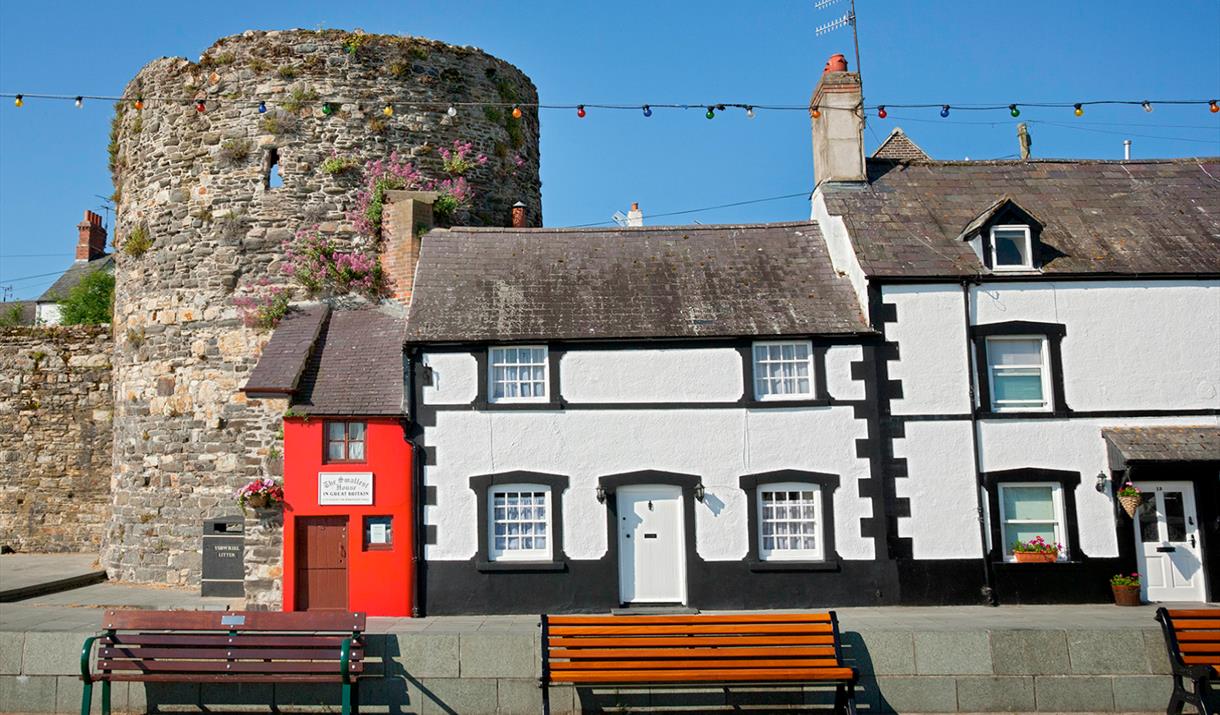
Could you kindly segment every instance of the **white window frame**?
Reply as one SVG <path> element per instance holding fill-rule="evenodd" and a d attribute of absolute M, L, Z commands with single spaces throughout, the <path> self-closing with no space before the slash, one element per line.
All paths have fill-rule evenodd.
<path fill-rule="evenodd" d="M 990 232 L 991 265 L 994 271 L 1030 271 L 1034 269 L 1033 258 L 1032 234 L 1029 226 L 1021 224 L 1010 224 L 1006 225 L 998 225 L 991 227 Z M 998 258 L 996 236 L 996 231 L 1023 231 L 1025 247 L 1024 254 L 1027 262 L 1019 265 L 999 265 Z"/>
<path fill-rule="evenodd" d="M 483 516 L 487 521 L 487 552 L 489 561 L 553 561 L 554 545 L 554 518 L 551 487 L 543 484 L 519 483 L 517 484 L 494 485 L 488 488 L 487 499 L 487 513 Z M 528 550 L 522 549 L 512 550 L 496 548 L 495 517 L 495 498 L 497 494 L 510 492 L 541 492 L 545 493 L 544 506 L 546 510 L 545 529 L 546 547 L 541 549 L 536 548 Z"/>
<path fill-rule="evenodd" d="M 547 345 L 534 345 L 509 345 L 489 347 L 487 365 L 487 398 L 489 403 L 501 404 L 524 403 L 544 403 L 550 400 L 549 350 Z M 496 355 L 511 349 L 524 350 L 542 349 L 543 353 L 542 365 L 543 369 L 543 376 L 542 380 L 543 392 L 541 396 L 535 395 L 527 397 L 518 396 L 514 397 L 496 397 L 496 389 L 495 370 L 498 365 Z M 513 366 L 520 366 L 524 363 L 514 363 Z M 531 367 L 536 363 L 528 363 Z M 502 362 L 498 366 L 505 366 Z"/>
<path fill-rule="evenodd" d="M 990 409 L 994 412 L 1049 412 L 1053 410 L 1054 400 L 1051 381 L 1050 346 L 1046 335 L 1008 335 L 988 336 L 984 338 L 984 348 L 986 352 L 986 365 L 990 404 Z M 1028 401 L 1002 401 L 997 398 L 996 382 L 996 370 L 1034 369 L 1035 367 L 1040 370 L 1042 393 L 1042 405 L 1036 405 Z M 990 347 L 997 342 L 1016 342 L 1019 341 L 1037 341 L 1040 345 L 1040 365 L 1014 365 L 998 366 L 993 362 L 994 352 Z"/>
<path fill-rule="evenodd" d="M 759 561 L 822 561 L 825 557 L 825 531 L 823 491 L 820 484 L 805 482 L 784 482 L 759 485 L 756 489 L 757 512 L 756 521 L 758 555 Z M 764 492 L 782 492 L 784 491 L 812 491 L 814 506 L 814 525 L 815 549 L 767 549 L 764 545 L 765 501 Z"/>
<path fill-rule="evenodd" d="M 757 341 L 752 344 L 750 354 L 752 368 L 751 372 L 752 384 L 749 388 L 753 392 L 756 401 L 789 401 L 813 399 L 816 395 L 815 369 L 814 354 L 811 340 L 773 340 L 771 341 Z M 807 364 L 809 391 L 802 393 L 776 394 L 759 394 L 760 364 L 771 364 L 769 360 L 764 363 L 760 363 L 755 351 L 758 347 L 786 346 L 784 345 L 803 346 L 807 351 Z"/>
<path fill-rule="evenodd" d="M 1004 482 L 997 485 L 997 500 L 1000 524 L 1001 551 L 1005 561 L 1016 562 L 1016 556 L 1010 549 L 1015 539 L 1008 536 L 1008 521 L 1005 511 L 1004 489 L 1016 487 L 1027 487 L 1050 488 L 1051 492 L 1055 523 L 1053 542 L 1061 545 L 1057 558 L 1060 561 L 1066 561 L 1069 552 L 1063 495 L 1063 485 L 1057 482 Z M 1013 524 L 1030 523 L 1046 523 L 1039 520 L 1012 520 Z"/>

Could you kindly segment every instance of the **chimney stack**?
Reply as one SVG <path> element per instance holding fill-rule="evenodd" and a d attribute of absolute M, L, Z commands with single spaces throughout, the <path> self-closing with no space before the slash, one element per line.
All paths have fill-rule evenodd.
<path fill-rule="evenodd" d="M 511 228 L 525 228 L 527 225 L 527 207 L 523 202 L 519 201 L 512 206 L 511 213 Z"/>
<path fill-rule="evenodd" d="M 643 214 L 639 207 L 638 202 L 633 202 L 630 210 L 627 215 L 627 227 L 643 227 Z"/>
<path fill-rule="evenodd" d="M 861 80 L 858 72 L 847 72 L 847 62 L 843 55 L 837 54 L 829 58 L 811 98 L 810 109 L 812 128 L 815 185 L 820 185 L 823 181 L 862 182 L 866 180 L 863 138 L 864 123 Z"/>
<path fill-rule="evenodd" d="M 392 190 L 385 193 L 382 229 L 382 246 L 380 259 L 390 297 L 406 305 L 410 303 L 417 264 L 423 235 L 433 228 L 433 205 L 438 196 L 438 192 Z"/>
<path fill-rule="evenodd" d="M 105 255 L 107 232 L 102 225 L 102 217 L 91 211 L 86 211 L 82 222 L 78 224 L 79 235 L 75 258 L 76 262 L 82 263 L 94 260 Z"/>

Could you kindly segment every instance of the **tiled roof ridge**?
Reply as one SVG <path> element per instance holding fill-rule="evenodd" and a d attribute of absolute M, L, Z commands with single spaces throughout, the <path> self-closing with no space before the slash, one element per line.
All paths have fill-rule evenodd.
<path fill-rule="evenodd" d="M 1180 164 L 1182 165 L 1220 162 L 1220 156 L 1200 156 L 1194 157 L 1154 158 L 1138 159 L 1081 159 L 1059 158 L 1003 159 L 979 160 L 918 159 L 900 159 L 880 157 L 870 157 L 866 160 L 870 163 L 903 164 L 926 166 L 1007 166 L 1031 164 L 1100 165 L 1148 165 Z"/>
<path fill-rule="evenodd" d="M 470 226 L 458 226 L 447 228 L 433 228 L 428 234 L 465 233 L 495 233 L 529 235 L 537 235 L 551 233 L 638 233 L 661 232 L 672 233 L 678 231 L 688 232 L 737 230 L 759 230 L 775 228 L 809 227 L 817 230 L 818 222 L 811 220 L 802 221 L 730 224 L 697 224 L 653 225 L 638 227 L 535 227 L 525 228 Z"/>

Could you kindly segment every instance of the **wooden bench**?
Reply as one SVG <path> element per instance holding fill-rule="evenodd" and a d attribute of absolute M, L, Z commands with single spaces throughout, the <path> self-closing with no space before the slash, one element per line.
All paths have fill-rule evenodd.
<path fill-rule="evenodd" d="M 1215 715 L 1220 697 L 1212 688 L 1212 682 L 1220 682 L 1220 610 L 1212 609 L 1182 610 L 1169 610 L 1162 607 L 1157 610 L 1156 619 L 1160 622 L 1165 640 L 1172 672 L 1174 687 L 1167 710 L 1170 715 L 1180 715 L 1186 703 L 1194 705 L 1201 715 Z M 1193 693 L 1186 689 L 1183 678 L 1193 680 Z"/>
<path fill-rule="evenodd" d="M 843 664 L 838 626 L 835 613 L 754 613 L 731 615 L 637 616 L 541 616 L 543 711 L 549 713 L 549 685 L 558 684 L 591 687 L 695 687 L 711 685 L 786 686 L 814 683 L 836 685 L 835 712 L 856 713 L 854 688 L 858 677 L 855 669 Z"/>
<path fill-rule="evenodd" d="M 87 638 L 81 650 L 81 677 L 84 683 L 81 714 L 90 713 L 93 682 L 101 682 L 103 714 L 110 715 L 111 682 L 222 683 L 337 683 L 342 685 L 342 713 L 357 713 L 359 700 L 358 679 L 363 672 L 365 613 L 331 612 L 280 613 L 276 612 L 106 610 L 101 634 Z M 92 645 L 99 643 L 94 670 L 89 669 Z"/>

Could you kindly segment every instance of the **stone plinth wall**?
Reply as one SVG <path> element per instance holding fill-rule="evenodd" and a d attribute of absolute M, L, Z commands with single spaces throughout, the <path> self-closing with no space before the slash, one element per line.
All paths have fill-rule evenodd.
<path fill-rule="evenodd" d="M 71 327 L 25 327 L 0 329 L 0 544 L 19 552 L 88 552 L 99 550 L 109 514 L 112 429 L 111 337 L 108 326 L 75 326 Z"/>
<path fill-rule="evenodd" d="M 282 244 L 302 228 L 317 227 L 340 243 L 376 249 L 373 239 L 358 235 L 348 216 L 358 200 L 362 163 L 397 153 L 430 179 L 445 179 L 441 150 L 461 139 L 489 158 L 461 176 L 475 191 L 471 206 L 455 218 L 466 223 L 508 225 L 511 204 L 523 200 L 537 223 L 541 221 L 537 113 L 527 108 L 521 119 L 511 119 L 511 109 L 462 106 L 462 102 L 536 102 L 536 89 L 521 71 L 474 48 L 457 47 L 422 39 L 323 31 L 250 32 L 220 40 L 196 62 L 171 57 L 150 62 L 125 88 L 126 95 L 143 97 L 142 111 L 127 103 L 117 105 L 111 154 L 116 188 L 116 243 L 114 512 L 106 537 L 105 562 L 112 578 L 194 585 L 200 580 L 201 522 L 233 512 L 233 494 L 243 483 L 279 470 L 279 419 L 286 405 L 246 400 L 240 391 L 270 333 L 243 326 L 233 298 L 257 293 L 260 282 L 288 285 L 282 270 Z M 349 160 L 352 170 L 325 171 L 324 162 L 336 158 Z M 283 186 L 266 185 L 274 162 Z M 197 111 L 194 98 L 203 99 L 205 112 Z"/>
<path fill-rule="evenodd" d="M 856 704 L 865 713 L 964 713 L 1165 712 L 1172 684 L 1159 631 L 1135 627 L 1094 630 L 846 631 L 844 658 L 861 672 Z M 400 629 L 370 635 L 360 695 L 361 712 L 414 714 L 457 713 L 464 715 L 533 715 L 542 712 L 540 641 L 537 625 L 527 621 L 448 625 L 443 618 L 421 623 L 406 621 Z M 550 688 L 551 713 L 667 711 L 725 713 L 764 709 L 828 712 L 834 698 L 833 688 L 797 686 L 789 688 L 714 687 L 677 690 Z M 86 633 L 0 633 L 0 651 L 12 654 L 0 660 L 0 693 L 6 694 L 7 708 L 19 712 L 78 712 L 82 686 L 75 668 Z M 116 711 L 152 712 L 151 707 L 271 705 L 290 711 L 307 705 L 338 711 L 339 686 L 314 687 L 291 684 L 172 686 L 116 683 L 113 697 Z M 94 710 L 99 711 L 98 688 L 94 688 Z M 372 619 L 374 629 L 392 619 Z"/>

